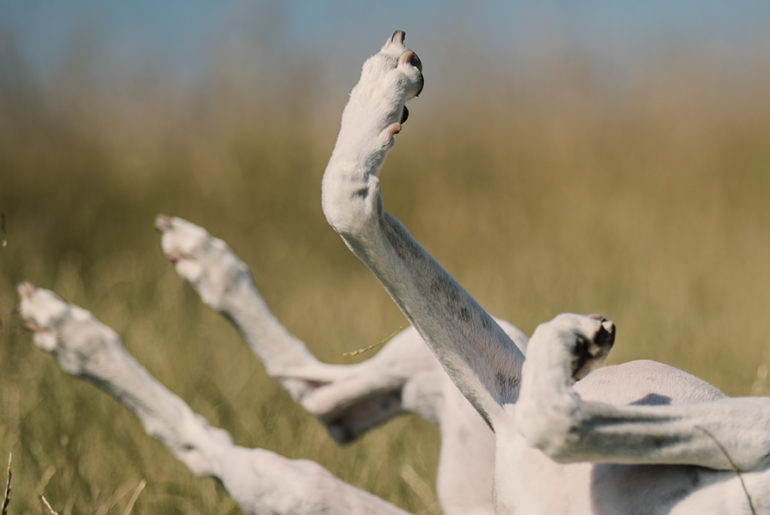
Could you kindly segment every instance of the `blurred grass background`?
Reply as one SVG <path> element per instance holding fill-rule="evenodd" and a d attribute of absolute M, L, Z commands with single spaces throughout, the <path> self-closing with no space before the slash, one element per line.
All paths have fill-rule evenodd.
<path fill-rule="evenodd" d="M 7 245 L 0 250 L 0 456 L 15 454 L 11 513 L 39 512 L 42 492 L 60 513 L 121 513 L 141 479 L 149 482 L 134 507 L 137 513 L 239 513 L 236 506 L 213 480 L 194 478 L 114 400 L 61 372 L 52 358 L 35 349 L 18 316 L 15 284 L 26 279 L 88 309 L 122 335 L 126 347 L 163 383 L 214 424 L 230 431 L 239 445 L 271 449 L 288 457 L 315 459 L 338 476 L 419 514 L 438 511 L 432 489 L 438 445 L 437 429 L 413 417 L 401 417 L 345 448 L 332 444 L 317 423 L 269 379 L 225 321 L 207 310 L 163 258 L 152 222 L 158 212 L 185 217 L 223 238 L 249 265 L 259 288 L 279 319 L 324 361 L 351 362 L 341 354 L 375 343 L 406 323 L 379 285 L 327 227 L 319 205 L 320 179 L 335 137 L 342 105 L 361 63 L 393 29 L 402 26 L 425 64 L 426 86 L 383 171 L 385 204 L 488 310 L 530 333 L 536 324 L 563 311 L 606 313 L 618 323 L 619 335 L 611 363 L 646 357 L 667 362 L 707 379 L 731 395 L 770 394 L 767 378 L 770 292 L 770 202 L 770 44 L 763 38 L 735 64 L 690 41 L 673 38 L 618 71 L 551 26 L 529 47 L 518 42 L 514 59 L 504 46 L 491 53 L 480 34 L 427 12 L 402 25 L 396 12 L 373 23 L 363 45 L 351 47 L 330 39 L 287 50 L 270 39 L 281 31 L 281 16 L 257 9 L 251 38 L 220 51 L 195 81 L 180 82 L 164 67 L 107 65 L 98 54 L 103 32 L 81 29 L 42 76 L 25 53 L 18 29 L 6 23 L 0 33 L 0 202 Z M 455 27 L 445 38 L 430 23 Z"/>

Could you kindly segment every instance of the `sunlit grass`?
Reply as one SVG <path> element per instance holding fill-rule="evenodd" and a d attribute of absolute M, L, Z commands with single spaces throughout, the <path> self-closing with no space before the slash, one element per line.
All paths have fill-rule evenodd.
<path fill-rule="evenodd" d="M 229 96 L 222 112 L 162 111 L 163 102 L 153 96 L 131 124 L 114 113 L 54 110 L 51 98 L 21 98 L 2 91 L 5 117 L 0 120 L 0 210 L 6 214 L 7 246 L 0 250 L 0 457 L 14 452 L 14 487 L 11 508 L 14 513 L 39 512 L 42 492 L 59 513 L 123 512 L 141 480 L 148 482 L 135 504 L 139 513 L 234 513 L 238 508 L 212 480 L 194 478 L 117 403 L 91 386 L 66 376 L 21 330 L 14 285 L 25 278 L 89 309 L 121 334 L 128 349 L 161 381 L 212 422 L 232 432 L 238 444 L 268 448 L 289 457 L 314 459 L 342 478 L 417 513 L 434 513 L 438 507 L 415 476 L 432 485 L 438 446 L 437 429 L 412 417 L 402 417 L 345 448 L 331 443 L 321 427 L 268 378 L 227 323 L 206 309 L 163 259 L 151 221 L 160 212 L 186 217 L 225 239 L 250 266 L 258 286 L 277 316 L 323 360 L 352 362 L 342 354 L 376 342 L 406 323 L 382 289 L 325 224 L 319 202 L 320 181 L 341 107 L 311 96 L 293 107 L 289 121 L 268 101 Z M 611 362 L 645 357 L 668 362 L 707 379 L 732 394 L 770 393 L 767 377 L 770 292 L 770 236 L 765 226 L 770 217 L 770 106 L 758 93 L 719 95 L 707 88 L 680 89 L 688 75 L 652 79 L 632 94 L 609 100 L 583 92 L 566 76 L 556 85 L 517 85 L 508 96 L 454 97 L 451 110 L 437 101 L 419 98 L 383 174 L 385 205 L 493 314 L 509 319 L 527 332 L 561 311 L 602 312 L 616 320 L 620 332 Z"/>

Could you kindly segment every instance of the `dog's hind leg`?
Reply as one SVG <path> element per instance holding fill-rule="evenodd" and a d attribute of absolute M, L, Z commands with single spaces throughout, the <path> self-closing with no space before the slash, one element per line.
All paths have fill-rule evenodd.
<path fill-rule="evenodd" d="M 140 419 L 147 433 L 158 439 L 196 475 L 215 476 L 246 513 L 292 514 L 343 513 L 398 514 L 404 512 L 394 506 L 335 477 L 318 464 L 304 460 L 290 460 L 264 449 L 248 449 L 234 445 L 227 431 L 213 427 L 201 416 L 193 412 L 187 404 L 159 383 L 129 354 L 114 331 L 94 319 L 90 312 L 64 302 L 53 293 L 25 283 L 19 286 L 22 316 L 33 331 L 35 343 L 42 349 L 52 354 L 65 372 L 90 381 L 122 403 Z"/>

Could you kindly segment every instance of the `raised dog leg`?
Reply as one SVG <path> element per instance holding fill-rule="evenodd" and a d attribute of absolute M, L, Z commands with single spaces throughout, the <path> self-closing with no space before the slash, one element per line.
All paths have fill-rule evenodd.
<path fill-rule="evenodd" d="M 88 311 L 65 303 L 52 293 L 26 283 L 19 286 L 22 316 L 34 333 L 34 341 L 42 349 L 54 355 L 65 372 L 89 380 L 124 404 L 140 419 L 147 433 L 157 438 L 195 474 L 218 477 L 228 492 L 245 512 L 257 514 L 293 514 L 342 513 L 397 514 L 403 511 L 374 496 L 340 480 L 314 462 L 303 460 L 291 460 L 262 449 L 248 449 L 234 445 L 229 434 L 224 430 L 215 428 L 159 383 L 129 355 L 114 331 L 95 320 Z"/>
<path fill-rule="evenodd" d="M 419 93 L 423 83 L 420 63 L 413 52 L 404 46 L 404 33 L 397 30 L 380 51 L 365 62 L 359 83 L 354 87 L 343 113 L 339 135 L 322 181 L 322 200 L 324 212 L 331 226 L 340 234 L 347 245 L 377 276 L 396 303 L 430 346 L 458 387 L 484 418 L 494 427 L 493 420 L 502 414 L 501 404 L 513 401 L 518 391 L 523 354 L 499 326 L 453 278 L 419 245 L 396 219 L 384 211 L 380 191 L 378 174 L 388 151 L 401 127 L 406 101 Z"/>

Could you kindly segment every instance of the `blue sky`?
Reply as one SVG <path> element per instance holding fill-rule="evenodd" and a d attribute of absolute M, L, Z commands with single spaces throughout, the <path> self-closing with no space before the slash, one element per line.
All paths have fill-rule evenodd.
<path fill-rule="evenodd" d="M 524 54 L 537 56 L 538 48 L 578 46 L 591 56 L 618 66 L 633 66 L 637 58 L 661 50 L 672 42 L 700 49 L 728 63 L 739 62 L 762 52 L 770 52 L 767 33 L 770 26 L 770 2 L 762 0 L 726 1 L 670 0 L 620 1 L 605 0 L 518 2 L 463 2 L 394 0 L 387 2 L 323 1 L 158 0 L 0 0 L 0 28 L 13 33 L 16 45 L 36 73 L 43 74 L 60 64 L 62 58 L 78 42 L 90 43 L 90 57 L 111 67 L 154 66 L 178 77 L 194 78 L 219 56 L 223 48 L 242 46 L 290 60 L 294 56 L 319 55 L 330 61 L 360 60 L 395 28 L 406 29 L 409 43 L 421 52 L 439 52 L 447 39 L 465 38 L 490 57 L 511 61 Z"/>

